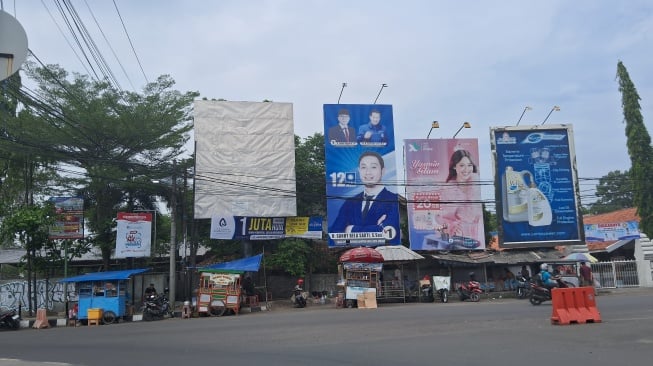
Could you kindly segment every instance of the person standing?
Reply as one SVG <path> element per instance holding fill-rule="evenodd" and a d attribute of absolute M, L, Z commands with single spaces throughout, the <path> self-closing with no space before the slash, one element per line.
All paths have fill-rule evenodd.
<path fill-rule="evenodd" d="M 593 286 L 593 276 L 591 268 L 585 263 L 587 262 L 581 262 L 580 271 L 581 286 Z"/>
<path fill-rule="evenodd" d="M 511 290 L 513 290 L 516 286 L 516 282 L 514 273 L 508 268 L 504 266 L 504 289 Z"/>

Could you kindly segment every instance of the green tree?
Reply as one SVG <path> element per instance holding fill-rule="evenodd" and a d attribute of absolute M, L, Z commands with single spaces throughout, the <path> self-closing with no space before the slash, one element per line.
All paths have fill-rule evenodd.
<path fill-rule="evenodd" d="M 317 133 L 302 140 L 299 136 L 295 136 L 295 160 L 296 178 L 297 208 L 298 216 L 326 216 L 326 210 L 325 175 L 326 177 L 324 135 L 320 133 Z"/>
<path fill-rule="evenodd" d="M 598 214 L 615 211 L 620 209 L 634 207 L 633 181 L 629 170 L 622 172 L 618 170 L 610 172 L 606 175 L 600 178 L 597 186 L 595 195 L 599 198 L 589 208 L 589 213 L 594 214 Z"/>
<path fill-rule="evenodd" d="M 68 170 L 66 188 L 84 197 L 87 217 L 94 245 L 100 248 L 106 269 L 115 243 L 114 220 L 118 211 L 133 208 L 151 208 L 153 204 L 152 196 L 170 197 L 169 188 L 151 182 L 157 179 L 169 178 L 173 167 L 173 161 L 181 155 L 192 126 L 190 113 L 192 101 L 199 94 L 192 92 L 181 93 L 172 89 L 174 82 L 169 76 L 162 76 L 146 86 L 141 93 L 117 91 L 107 81 L 95 81 L 86 76 L 76 74 L 70 75 L 60 67 L 52 65 L 44 68 L 28 67 L 26 74 L 37 83 L 41 101 L 22 100 L 28 111 L 39 119 L 41 127 L 27 133 L 17 127 L 12 133 L 12 142 L 19 147 L 28 147 L 62 166 L 73 167 Z"/>
<path fill-rule="evenodd" d="M 485 234 L 486 244 L 488 247 L 492 239 L 492 234 L 490 233 L 497 231 L 498 227 L 498 219 L 496 214 L 486 209 L 486 205 L 484 204 L 482 205 L 483 211 L 483 216 Z"/>
<path fill-rule="evenodd" d="M 0 139 L 0 218 L 14 209 L 33 202 L 35 195 L 46 195 L 52 192 L 56 176 L 53 168 L 46 157 L 29 144 L 16 144 L 15 141 L 20 139 L 36 130 L 39 130 L 42 123 L 26 108 L 17 113 L 20 97 L 21 79 L 18 72 L 10 77 L 0 82 L 0 120 L 2 124 L 0 128 L 2 135 Z M 4 243 L 11 246 L 13 243 Z"/>
<path fill-rule="evenodd" d="M 266 259 L 266 264 L 275 269 L 282 270 L 293 276 L 305 276 L 309 257 L 311 252 L 311 248 L 303 239 L 285 239 L 280 242 L 276 251 Z"/>
<path fill-rule="evenodd" d="M 28 278 L 28 294 L 30 315 L 37 305 L 36 292 L 32 290 L 36 288 L 36 272 L 44 270 L 47 266 L 47 260 L 42 257 L 43 252 L 42 249 L 49 245 L 49 228 L 54 223 L 53 206 L 49 203 L 42 205 L 26 205 L 16 209 L 4 218 L 0 227 L 0 234 L 5 241 L 18 241 L 27 252 L 26 259 Z"/>
<path fill-rule="evenodd" d="M 628 152 L 631 162 L 630 174 L 632 178 L 633 201 L 640 219 L 640 230 L 650 236 L 653 232 L 653 150 L 650 136 L 645 126 L 641 112 L 640 98 L 634 85 L 623 63 L 619 61 L 617 66 L 617 76 L 619 83 L 619 90 L 622 95 L 622 106 L 624 118 Z"/>

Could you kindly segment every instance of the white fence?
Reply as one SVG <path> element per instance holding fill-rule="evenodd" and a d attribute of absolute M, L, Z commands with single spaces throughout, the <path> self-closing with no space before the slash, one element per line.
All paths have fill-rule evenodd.
<path fill-rule="evenodd" d="M 635 287 L 639 287 L 639 281 L 636 261 L 632 260 L 628 260 L 624 261 L 618 261 L 606 262 L 592 263 L 591 267 L 595 280 L 595 284 L 600 288 L 614 288 Z"/>

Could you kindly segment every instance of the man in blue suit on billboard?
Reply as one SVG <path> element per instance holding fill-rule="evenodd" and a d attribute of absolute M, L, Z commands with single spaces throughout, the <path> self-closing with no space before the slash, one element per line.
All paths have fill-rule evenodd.
<path fill-rule="evenodd" d="M 329 128 L 328 138 L 330 143 L 333 145 L 349 145 L 351 144 L 356 145 L 356 132 L 354 128 L 349 126 L 350 116 L 350 112 L 346 109 L 343 108 L 338 111 L 338 125 Z"/>
<path fill-rule="evenodd" d="M 364 188 L 362 192 L 346 200 L 340 209 L 337 217 L 331 226 L 329 232 L 334 233 L 377 232 L 387 232 L 393 230 L 392 237 L 397 235 L 399 227 L 398 206 L 397 194 L 387 190 L 381 181 L 385 171 L 385 165 L 382 155 L 372 151 L 365 151 L 360 155 L 358 167 L 360 178 Z"/>
<path fill-rule="evenodd" d="M 369 113 L 369 123 L 360 126 L 358 131 L 357 140 L 359 143 L 371 145 L 385 145 L 387 142 L 387 136 L 386 127 L 380 123 L 381 119 L 381 114 L 378 110 L 374 109 Z"/>

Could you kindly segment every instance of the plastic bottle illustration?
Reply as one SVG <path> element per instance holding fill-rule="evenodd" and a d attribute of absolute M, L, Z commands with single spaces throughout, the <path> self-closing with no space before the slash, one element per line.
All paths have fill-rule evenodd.
<path fill-rule="evenodd" d="M 513 170 L 512 166 L 508 166 L 503 176 L 503 182 L 502 187 L 504 200 L 503 211 L 503 219 L 509 222 L 513 222 L 528 221 L 528 189 L 529 189 L 524 180 L 524 174 L 531 174 L 527 171 L 519 172 Z"/>
<path fill-rule="evenodd" d="M 528 190 L 528 221 L 530 226 L 546 226 L 551 224 L 552 220 L 552 210 L 549 202 L 547 198 L 536 186 L 531 176 L 530 186 Z"/>

